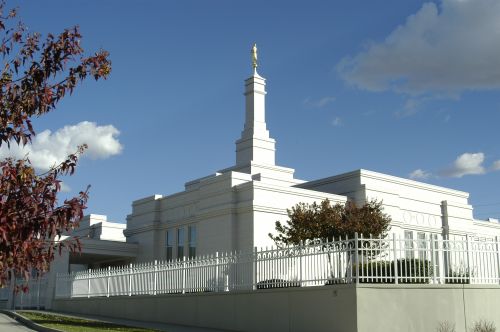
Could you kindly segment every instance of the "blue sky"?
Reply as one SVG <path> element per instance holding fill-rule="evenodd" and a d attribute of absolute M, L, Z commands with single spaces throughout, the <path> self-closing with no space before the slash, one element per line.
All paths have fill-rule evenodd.
<path fill-rule="evenodd" d="M 267 78 L 267 121 L 272 137 L 277 140 L 277 164 L 295 168 L 297 178 L 311 180 L 361 168 L 419 180 L 470 192 L 476 218 L 500 217 L 500 148 L 498 144 L 500 116 L 500 4 L 495 0 L 448 0 L 429 2 L 408 0 L 354 1 L 70 1 L 10 1 L 19 7 L 19 15 L 32 31 L 57 33 L 78 23 L 83 35 L 82 45 L 89 53 L 103 47 L 111 53 L 113 72 L 108 80 L 100 82 L 87 81 L 54 112 L 35 121 L 38 133 L 48 130 L 32 149 L 42 156 L 41 163 L 72 149 L 70 138 L 86 130 L 88 139 L 93 143 L 74 176 L 66 179 L 70 195 L 92 184 L 88 213 L 107 214 L 110 219 L 124 223 L 133 200 L 154 194 L 166 195 L 182 190 L 183 183 L 235 164 L 234 142 L 241 134 L 244 114 L 243 81 L 251 74 L 250 49 L 254 41 L 259 46 L 260 74 Z"/>

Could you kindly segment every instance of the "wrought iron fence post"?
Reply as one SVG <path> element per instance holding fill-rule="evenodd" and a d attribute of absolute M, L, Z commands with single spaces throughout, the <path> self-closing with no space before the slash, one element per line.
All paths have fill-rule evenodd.
<path fill-rule="evenodd" d="M 430 248 L 431 260 L 432 268 L 433 280 L 433 284 L 437 284 L 436 271 L 437 273 L 436 264 L 435 249 L 435 245 L 434 241 L 435 241 L 433 234 L 431 234 L 430 239 Z"/>
<path fill-rule="evenodd" d="M 110 295 L 110 280 L 111 270 L 111 266 L 108 266 L 107 277 L 107 297 L 111 296 Z"/>
<path fill-rule="evenodd" d="M 339 241 L 344 243 L 344 247 L 340 247 L 345 249 L 345 250 L 341 253 L 345 255 L 345 258 L 342 259 L 343 262 L 345 259 L 346 278 L 346 282 L 350 284 L 353 283 L 353 267 L 350 246 L 350 240 L 346 233 L 345 238 L 345 240 L 342 240 L 342 237 L 339 237 Z M 340 249 L 339 252 L 340 254 Z"/>
<path fill-rule="evenodd" d="M 37 295 L 37 310 L 41 309 L 40 308 L 40 283 L 41 285 L 40 280 L 40 276 L 38 276 L 38 280 Z"/>
<path fill-rule="evenodd" d="M 444 285 L 447 281 L 448 272 L 449 268 L 449 256 L 447 252 L 449 245 L 444 235 L 441 235 L 441 238 L 438 234 L 437 238 L 438 242 L 437 243 L 438 256 L 439 276 L 439 282 Z"/>
<path fill-rule="evenodd" d="M 394 269 L 394 280 L 395 284 L 398 284 L 398 266 L 397 247 L 397 242 L 396 235 L 397 234 L 393 233 L 393 253 L 394 261 L 393 259 Z"/>
<path fill-rule="evenodd" d="M 59 272 L 56 272 L 55 276 L 54 289 L 54 298 L 56 298 L 60 296 L 59 293 L 58 288 L 57 284 L 58 286 L 59 276 Z"/>
<path fill-rule="evenodd" d="M 299 283 L 300 287 L 302 287 L 303 281 L 302 262 L 304 248 L 304 244 L 302 240 L 299 245 Z M 329 256 L 329 253 L 328 254 Z M 328 280 L 327 281 L 328 283 Z"/>
<path fill-rule="evenodd" d="M 74 276 L 74 272 L 72 272 L 71 275 L 69 284 L 70 289 L 69 294 L 70 294 L 70 298 L 73 298 L 73 290 L 74 286 L 73 288 L 74 278 L 75 280 Z M 58 275 L 59 277 L 59 272 Z M 59 278 L 58 276 L 57 278 Z M 56 280 L 57 282 L 57 279 Z M 57 283 L 56 284 L 57 286 Z"/>
<path fill-rule="evenodd" d="M 253 252 L 252 258 L 253 264 L 253 275 L 252 286 L 253 290 L 256 290 L 258 281 L 257 280 L 257 267 L 258 269 L 257 258 L 258 254 L 257 253 L 257 247 L 254 247 Z"/>
<path fill-rule="evenodd" d="M 10 288 L 11 304 L 11 309 L 14 309 L 15 311 L 16 294 L 15 290 L 17 282 L 16 283 L 16 278 L 14 274 L 13 270 L 11 270 L 11 279 Z"/>
<path fill-rule="evenodd" d="M 20 294 L 20 307 L 22 311 L 24 308 L 24 291 L 21 291 Z"/>
<path fill-rule="evenodd" d="M 500 283 L 500 241 L 499 236 L 495 236 L 496 248 L 497 266 L 497 282 Z"/>
<path fill-rule="evenodd" d="M 153 295 L 157 295 L 157 282 L 158 266 L 158 262 L 156 259 L 154 262 L 154 274 L 153 291 Z"/>
<path fill-rule="evenodd" d="M 215 291 L 218 292 L 220 291 L 219 278 L 219 252 L 216 252 L 215 255 Z"/>
<path fill-rule="evenodd" d="M 129 286 L 128 295 L 131 296 L 132 294 L 132 263 L 130 263 L 129 268 Z"/>
<path fill-rule="evenodd" d="M 354 260 L 356 267 L 356 284 L 359 284 L 359 263 L 358 248 L 358 234 L 359 233 L 355 232 L 355 251 Z"/>
<path fill-rule="evenodd" d="M 87 275 L 87 279 L 88 283 L 87 281 L 88 286 L 87 297 L 90 298 L 90 294 L 91 280 L 91 269 L 89 269 Z"/>
<path fill-rule="evenodd" d="M 471 269 L 472 261 L 471 263 L 472 258 L 471 247 L 470 237 L 468 233 L 466 236 L 466 244 L 467 262 L 467 272 L 468 274 L 469 284 L 472 284 L 472 276 Z"/>
<path fill-rule="evenodd" d="M 183 259 L 182 278 L 182 294 L 185 294 L 186 288 L 186 258 L 184 255 Z"/>

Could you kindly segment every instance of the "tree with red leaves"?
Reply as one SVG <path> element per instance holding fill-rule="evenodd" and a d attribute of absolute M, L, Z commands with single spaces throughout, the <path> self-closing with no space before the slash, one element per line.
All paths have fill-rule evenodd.
<path fill-rule="evenodd" d="M 3 69 L 0 69 L 0 145 L 29 144 L 35 132 L 30 119 L 34 116 L 39 116 L 54 110 L 59 101 L 74 90 L 78 84 L 87 78 L 92 77 L 96 80 L 107 77 L 112 69 L 108 52 L 101 50 L 90 56 L 84 56 L 84 51 L 80 44 L 81 35 L 77 26 L 66 30 L 58 35 L 49 34 L 43 39 L 39 33 L 29 33 L 25 25 L 16 20 L 16 10 L 11 10 L 6 14 L 5 2 L 0 2 L 0 54 L 4 61 Z M 88 188 L 76 197 L 65 200 L 62 206 L 58 204 L 57 195 L 61 188 L 61 176 L 73 174 L 79 157 L 87 146 L 82 146 L 64 161 L 43 174 L 36 174 L 28 158 L 21 160 L 6 159 L 0 163 L 0 286 L 4 285 L 14 276 L 22 276 L 26 278 L 34 271 L 41 273 L 47 271 L 56 251 L 60 251 L 64 246 L 74 251 L 81 249 L 78 240 L 59 242 L 62 234 L 76 228 L 83 215 L 83 211 L 86 207 Z"/>

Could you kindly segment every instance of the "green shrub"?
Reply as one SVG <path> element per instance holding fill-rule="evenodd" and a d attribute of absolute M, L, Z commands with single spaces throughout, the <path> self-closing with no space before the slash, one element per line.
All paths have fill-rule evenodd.
<path fill-rule="evenodd" d="M 470 282 L 470 276 L 469 272 L 465 271 L 457 271 L 449 270 L 445 278 L 445 283 L 450 284 L 469 284 Z"/>
<path fill-rule="evenodd" d="M 496 332 L 496 328 L 493 322 L 485 321 L 486 320 L 481 320 L 476 322 L 475 322 L 470 330 L 472 332 Z"/>
<path fill-rule="evenodd" d="M 357 265 L 359 266 L 353 265 L 353 270 L 352 274 L 354 279 L 359 271 L 360 278 L 359 283 L 394 283 L 394 266 L 392 262 L 386 261 L 373 261 Z"/>
<path fill-rule="evenodd" d="M 264 280 L 257 283 L 257 289 L 266 289 L 279 288 L 300 287 L 300 283 L 296 281 L 292 281 L 281 279 L 270 279 L 268 280 Z"/>
<path fill-rule="evenodd" d="M 185 292 L 186 294 L 195 293 L 206 293 L 215 292 L 215 290 L 210 288 L 200 288 L 198 289 L 193 289 Z"/>
<path fill-rule="evenodd" d="M 348 283 L 347 278 L 336 278 L 330 277 L 325 283 L 325 285 L 331 285 L 344 284 Z"/>
<path fill-rule="evenodd" d="M 397 267 L 398 283 L 429 283 L 433 275 L 433 271 L 430 260 L 412 259 L 398 259 L 396 263 Z M 395 266 L 394 261 L 374 261 L 365 263 L 359 265 L 360 283 L 395 283 L 394 277 L 395 273 Z M 353 278 L 355 278 L 358 270 L 355 264 L 353 267 Z"/>
<path fill-rule="evenodd" d="M 436 327 L 436 332 L 456 332 L 455 325 L 447 321 L 443 321 L 445 322 L 440 322 L 437 328 Z"/>
<path fill-rule="evenodd" d="M 397 264 L 398 266 L 398 275 L 400 276 L 399 283 L 429 283 L 433 274 L 433 268 L 430 261 L 426 260 L 416 259 L 400 259 Z"/>

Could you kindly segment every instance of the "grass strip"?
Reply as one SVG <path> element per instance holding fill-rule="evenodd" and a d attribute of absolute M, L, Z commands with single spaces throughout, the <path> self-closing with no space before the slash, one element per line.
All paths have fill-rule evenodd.
<path fill-rule="evenodd" d="M 25 311 L 17 311 L 17 313 L 37 324 L 47 327 L 56 329 L 67 332 L 86 332 L 109 331 L 141 332 L 152 331 L 159 331 L 159 330 L 134 327 L 127 326 L 104 322 L 65 316 L 39 312 Z"/>

